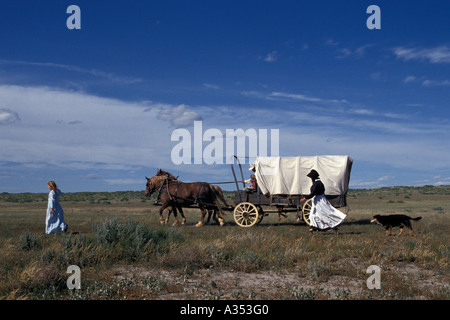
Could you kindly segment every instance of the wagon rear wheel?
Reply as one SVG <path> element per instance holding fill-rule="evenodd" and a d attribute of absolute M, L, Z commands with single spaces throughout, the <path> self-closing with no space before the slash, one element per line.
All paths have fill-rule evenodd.
<path fill-rule="evenodd" d="M 261 206 L 259 205 L 257 206 L 258 212 L 258 220 L 256 224 L 259 225 L 263 219 L 265 215 L 263 210 Z"/>
<path fill-rule="evenodd" d="M 234 212 L 234 217 L 235 221 L 239 226 L 244 227 L 250 227 L 254 225 L 258 222 L 259 218 L 259 212 L 256 206 L 251 203 L 247 202 L 242 202 L 244 203 L 240 203 L 235 207 Z"/>
<path fill-rule="evenodd" d="M 308 199 L 304 204 L 302 210 L 303 215 L 303 219 L 307 225 L 310 225 L 310 215 L 312 204 L 312 203 L 311 199 Z"/>
<path fill-rule="evenodd" d="M 303 220 L 308 224 L 306 225 L 310 225 L 310 214 L 312 206 L 312 199 L 308 199 L 304 204 L 302 209 L 303 215 Z M 331 206 L 331 204 L 328 199 L 328 202 Z"/>

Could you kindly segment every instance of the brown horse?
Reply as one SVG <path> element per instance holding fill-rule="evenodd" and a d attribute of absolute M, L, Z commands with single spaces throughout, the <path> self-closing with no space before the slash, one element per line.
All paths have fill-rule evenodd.
<path fill-rule="evenodd" d="M 205 182 L 183 183 L 177 180 L 171 180 L 165 175 L 157 175 L 150 178 L 146 177 L 147 181 L 145 195 L 149 197 L 154 191 L 159 190 L 162 203 L 162 205 L 159 211 L 160 215 L 160 221 L 163 221 L 162 213 L 166 208 L 171 207 L 174 212 L 175 219 L 175 223 L 178 223 L 177 214 L 178 209 L 184 218 L 182 207 L 188 207 L 197 203 L 202 213 L 200 221 L 198 222 L 196 226 L 203 226 L 206 213 L 208 209 L 218 210 L 218 216 L 220 224 L 223 225 L 224 221 L 222 215 L 222 211 L 220 207 L 216 205 L 217 200 L 216 195 L 213 189 L 209 184 Z"/>
<path fill-rule="evenodd" d="M 230 207 L 227 203 L 224 197 L 222 189 L 217 185 L 211 185 L 216 195 L 216 198 L 223 202 L 226 208 L 230 208 Z M 164 176 L 171 181 L 176 180 L 181 182 L 183 181 L 178 180 L 178 177 L 176 177 L 169 172 L 161 169 L 158 169 L 156 175 L 157 176 Z M 213 219 L 218 223 L 218 221 L 216 217 L 216 213 L 214 209 L 209 209 L 208 212 L 208 216 L 206 222 L 207 223 L 211 222 L 210 221 L 212 215 Z M 169 221 L 170 214 L 173 210 L 173 208 L 169 206 L 168 208 L 168 212 L 167 217 L 163 223 L 162 221 L 162 224 L 170 222 Z M 181 217 L 182 215 L 183 220 L 182 224 L 185 224 L 186 220 L 183 211 L 180 211 Z"/>
<path fill-rule="evenodd" d="M 165 177 L 170 181 L 176 180 L 180 182 L 183 182 L 177 179 L 179 178 L 172 175 L 172 174 L 168 172 L 161 169 L 158 169 L 156 175 L 157 176 L 161 176 Z M 161 220 L 161 224 L 168 224 L 169 222 L 170 215 L 172 211 L 175 211 L 174 214 L 175 218 L 176 218 L 176 206 L 175 209 L 171 206 L 168 207 L 167 217 L 165 220 Z M 182 225 L 186 224 L 186 219 L 182 210 L 182 208 L 180 208 L 180 213 L 182 217 Z M 178 225 L 178 220 L 176 219 L 174 225 Z M 158 198 L 157 200 L 155 203 L 158 203 Z M 158 197 L 159 199 L 160 195 L 159 193 Z"/>

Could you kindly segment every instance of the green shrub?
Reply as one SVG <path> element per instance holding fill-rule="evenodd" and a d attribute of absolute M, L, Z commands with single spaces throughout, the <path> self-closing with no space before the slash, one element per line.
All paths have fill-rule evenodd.
<path fill-rule="evenodd" d="M 29 232 L 31 231 L 27 231 L 23 233 L 22 232 L 20 239 L 20 248 L 27 251 L 35 248 L 39 248 L 40 246 L 37 239 L 36 234 Z"/>
<path fill-rule="evenodd" d="M 147 255 L 152 252 L 164 252 L 168 250 L 170 241 L 178 241 L 182 240 L 182 234 L 173 229 L 167 230 L 163 230 L 153 229 L 141 223 L 130 220 L 125 223 L 121 223 L 116 217 L 105 221 L 95 226 L 93 231 L 96 243 L 110 250 L 110 254 L 112 258 L 116 257 L 117 259 L 134 260 Z"/>

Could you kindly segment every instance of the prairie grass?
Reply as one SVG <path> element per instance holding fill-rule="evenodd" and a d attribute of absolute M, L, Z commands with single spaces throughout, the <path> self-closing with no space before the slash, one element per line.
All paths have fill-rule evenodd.
<path fill-rule="evenodd" d="M 241 228 L 234 224 L 231 212 L 226 215 L 226 226 L 207 225 L 201 228 L 194 227 L 200 217 L 199 209 L 186 209 L 187 226 L 160 225 L 158 210 L 141 192 L 87 193 L 63 194 L 61 201 L 70 230 L 68 234 L 44 235 L 44 225 L 46 194 L 0 194 L 0 299 L 161 299 L 182 298 L 209 299 L 449 299 L 449 235 L 450 187 L 425 187 L 420 188 L 401 187 L 366 190 L 350 190 L 348 197 L 349 207 L 344 209 L 348 215 L 337 236 L 328 232 L 309 233 L 304 224 L 296 223 L 294 214 L 279 221 L 277 214 L 269 214 L 257 227 Z M 368 223 L 372 215 L 395 213 L 422 216 L 422 220 L 412 223 L 417 234 L 386 237 L 382 227 Z M 369 276 L 365 271 L 369 265 L 378 265 L 382 271 L 382 290 L 368 290 L 364 283 Z M 68 290 L 66 285 L 68 265 L 78 265 L 82 271 L 82 290 Z M 231 204 L 233 194 L 225 192 L 227 199 Z"/>

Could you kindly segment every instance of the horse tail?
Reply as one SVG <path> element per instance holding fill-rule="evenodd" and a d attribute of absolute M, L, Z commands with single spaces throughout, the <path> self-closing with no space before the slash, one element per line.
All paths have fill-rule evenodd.
<path fill-rule="evenodd" d="M 220 201 L 222 201 L 225 206 L 226 207 L 228 208 L 229 206 L 226 201 L 224 197 L 222 189 L 219 186 L 215 185 L 211 185 L 212 188 L 216 196 Z"/>
<path fill-rule="evenodd" d="M 217 191 L 214 185 L 212 185 L 208 183 L 204 183 L 205 191 L 206 193 L 210 195 L 212 201 L 211 204 L 213 204 L 218 210 L 220 215 L 224 215 L 224 212 L 223 212 L 221 207 L 218 202 L 218 199 L 220 199 L 220 195 Z"/>

